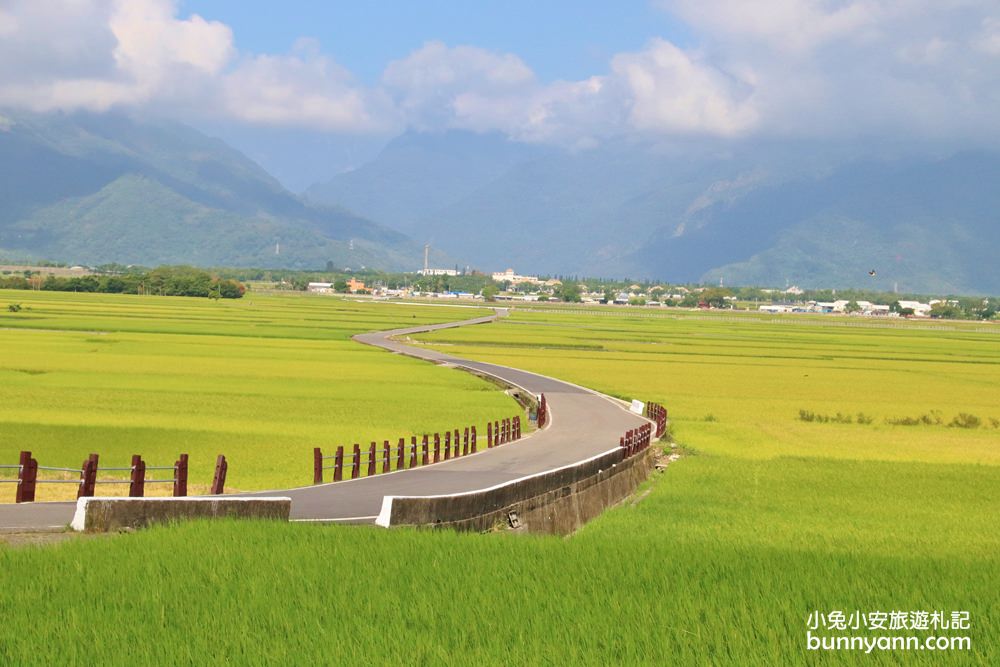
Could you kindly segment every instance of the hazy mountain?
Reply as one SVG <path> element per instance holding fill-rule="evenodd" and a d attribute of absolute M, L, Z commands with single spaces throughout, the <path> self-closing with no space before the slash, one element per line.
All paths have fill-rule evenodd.
<path fill-rule="evenodd" d="M 433 134 L 409 134 L 389 144 L 372 163 L 309 190 L 310 198 L 340 202 L 360 213 L 400 229 L 482 269 L 514 268 L 541 273 L 644 277 L 667 280 L 782 285 L 787 281 L 806 286 L 873 286 L 913 291 L 1000 292 L 1000 264 L 995 258 L 1000 222 L 1000 155 L 965 153 L 946 158 L 861 158 L 865 149 L 813 143 L 746 143 L 653 146 L 621 141 L 578 152 L 520 146 L 497 136 L 450 132 Z"/>
<path fill-rule="evenodd" d="M 1000 155 L 965 153 L 938 160 L 875 161 L 851 163 L 823 176 L 812 176 L 754 189 L 735 199 L 717 202 L 683 218 L 679 224 L 664 226 L 640 249 L 626 260 L 654 275 L 677 279 L 696 277 L 709 282 L 780 285 L 790 282 L 805 286 L 857 286 L 939 293 L 1000 293 Z M 875 278 L 867 273 L 875 268 Z"/>
<path fill-rule="evenodd" d="M 340 208 L 317 206 L 291 194 L 255 163 L 222 142 L 178 124 L 141 122 L 113 114 L 38 115 L 3 112 L 0 116 L 0 251 L 10 256 L 58 259 L 82 263 L 120 262 L 145 264 L 176 263 L 318 267 L 331 260 L 338 265 L 412 269 L 421 259 L 421 248 L 403 235 Z"/>
<path fill-rule="evenodd" d="M 478 134 L 470 132 L 452 131 L 440 133 L 409 132 L 391 141 L 374 160 L 357 169 L 343 173 L 324 183 L 314 185 L 306 190 L 306 197 L 315 202 L 341 205 L 411 235 L 415 239 L 424 241 L 431 240 L 452 247 L 444 238 L 430 238 L 440 231 L 450 236 L 449 224 L 429 231 L 427 223 L 438 211 L 469 196 L 484 184 L 502 176 L 510 169 L 552 151 L 511 141 L 498 133 Z"/>

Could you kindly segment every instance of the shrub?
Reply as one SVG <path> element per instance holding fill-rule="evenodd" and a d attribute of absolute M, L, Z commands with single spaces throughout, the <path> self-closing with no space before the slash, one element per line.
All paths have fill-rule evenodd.
<path fill-rule="evenodd" d="M 981 424 L 981 421 L 979 417 L 975 415 L 967 413 L 960 413 L 954 417 L 948 425 L 949 427 L 953 427 L 971 429 L 979 428 Z"/>
<path fill-rule="evenodd" d="M 22 308 L 21 304 L 10 304 L 8 307 L 8 311 L 11 312 L 19 312 Z"/>

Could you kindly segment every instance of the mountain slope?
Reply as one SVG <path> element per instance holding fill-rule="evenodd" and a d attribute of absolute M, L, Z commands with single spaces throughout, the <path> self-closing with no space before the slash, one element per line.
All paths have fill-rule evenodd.
<path fill-rule="evenodd" d="M 873 286 L 935 292 L 1000 292 L 1000 264 L 995 258 L 1000 218 L 1000 155 L 965 153 L 946 158 L 864 159 L 868 148 L 803 142 L 758 142 L 661 146 L 614 140 L 588 151 L 520 150 L 496 136 L 471 140 L 465 132 L 407 136 L 389 145 L 373 163 L 311 190 L 311 196 L 339 197 L 355 209 L 432 243 L 477 268 L 497 270 L 512 266 L 526 272 L 634 277 L 686 282 L 700 281 L 776 285 L 792 282 L 805 286 Z M 874 280 L 867 275 L 870 268 L 879 269 Z"/>
<path fill-rule="evenodd" d="M 0 125 L 0 245 L 6 252 L 85 263 L 118 262 L 144 264 L 173 263 L 317 267 L 331 261 L 340 266 L 374 266 L 391 269 L 417 267 L 422 249 L 401 234 L 341 209 L 310 204 L 289 193 L 256 164 L 223 143 L 180 125 L 140 122 L 117 115 L 37 115 L 4 113 Z"/>
<path fill-rule="evenodd" d="M 863 287 L 939 293 L 1000 293 L 1000 266 L 995 258 L 1000 245 L 1000 155 L 964 153 L 943 160 L 854 163 L 826 175 L 759 188 L 740 198 L 706 207 L 687 219 L 681 232 L 676 226 L 662 228 L 629 260 L 664 278 L 688 278 L 744 284 Z M 876 277 L 867 275 L 874 267 Z"/>

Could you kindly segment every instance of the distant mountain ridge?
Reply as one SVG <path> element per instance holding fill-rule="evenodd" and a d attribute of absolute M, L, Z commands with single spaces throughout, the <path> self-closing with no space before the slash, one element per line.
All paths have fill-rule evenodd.
<path fill-rule="evenodd" d="M 372 163 L 308 189 L 310 200 L 338 203 L 400 229 L 486 271 L 514 266 L 523 271 L 570 275 L 625 276 L 682 282 L 777 285 L 788 282 L 807 287 L 869 287 L 943 293 L 1000 293 L 1000 262 L 996 261 L 1000 223 L 1000 154 L 962 153 L 947 157 L 864 158 L 864 153 L 827 145 L 783 144 L 737 144 L 698 151 L 612 141 L 589 151 L 573 152 L 514 144 L 500 136 L 454 132 L 427 134 L 410 133 L 391 143 Z"/>
<path fill-rule="evenodd" d="M 94 264 L 108 262 L 147 264 L 173 263 L 317 268 L 332 260 L 337 266 L 372 266 L 387 269 L 411 269 L 419 265 L 423 248 L 402 234 L 338 207 L 316 205 L 291 194 L 255 163 L 222 142 L 179 124 L 140 121 L 115 114 L 38 115 L 0 111 L 0 252 Z"/>

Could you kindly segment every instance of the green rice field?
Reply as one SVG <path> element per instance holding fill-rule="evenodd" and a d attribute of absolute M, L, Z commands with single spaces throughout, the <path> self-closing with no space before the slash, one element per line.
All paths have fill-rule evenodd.
<path fill-rule="evenodd" d="M 520 408 L 494 386 L 471 376 L 355 343 L 349 337 L 358 332 L 473 317 L 484 312 L 465 308 L 431 308 L 383 304 L 359 304 L 335 298 L 303 296 L 249 296 L 236 301 L 144 296 L 0 291 L 0 463 L 16 463 L 20 449 L 30 450 L 42 466 L 78 467 L 90 452 L 98 452 L 105 467 L 127 467 L 132 454 L 141 454 L 148 465 L 172 465 L 180 453 L 190 454 L 190 492 L 207 490 L 218 453 L 229 461 L 228 490 L 251 490 L 301 486 L 312 483 L 312 448 L 318 445 L 331 455 L 336 445 L 370 442 L 470 425 L 514 414 Z M 75 496 L 75 486 L 42 484 L 38 488 L 38 500 Z M 0 502 L 13 502 L 13 485 L 0 485 Z M 103 486 L 99 493 L 124 493 L 126 486 Z M 151 492 L 169 493 L 170 485 L 148 486 Z M 8 303 L 22 304 L 20 312 L 9 312 Z"/>
<path fill-rule="evenodd" d="M 648 482 L 635 497 L 566 538 L 256 523 L 194 523 L 41 547 L 1 547 L 0 664 L 82 663 L 117 664 L 313 664 L 1000 665 L 1000 427 L 1000 332 L 989 324 L 866 322 L 847 318 L 769 317 L 620 309 L 612 315 L 524 309 L 497 324 L 438 332 L 420 338 L 451 353 L 542 372 L 626 398 L 660 401 L 670 409 L 671 431 L 684 455 Z M 939 634 L 970 637 L 971 649 L 946 651 L 813 651 L 806 646 L 807 620 L 813 611 L 968 611 L 970 629 Z M 358 321 L 366 323 L 379 306 L 358 306 Z M 924 637 L 925 630 L 883 632 Z M 406 366 L 408 378 L 420 372 L 417 362 Z"/>

